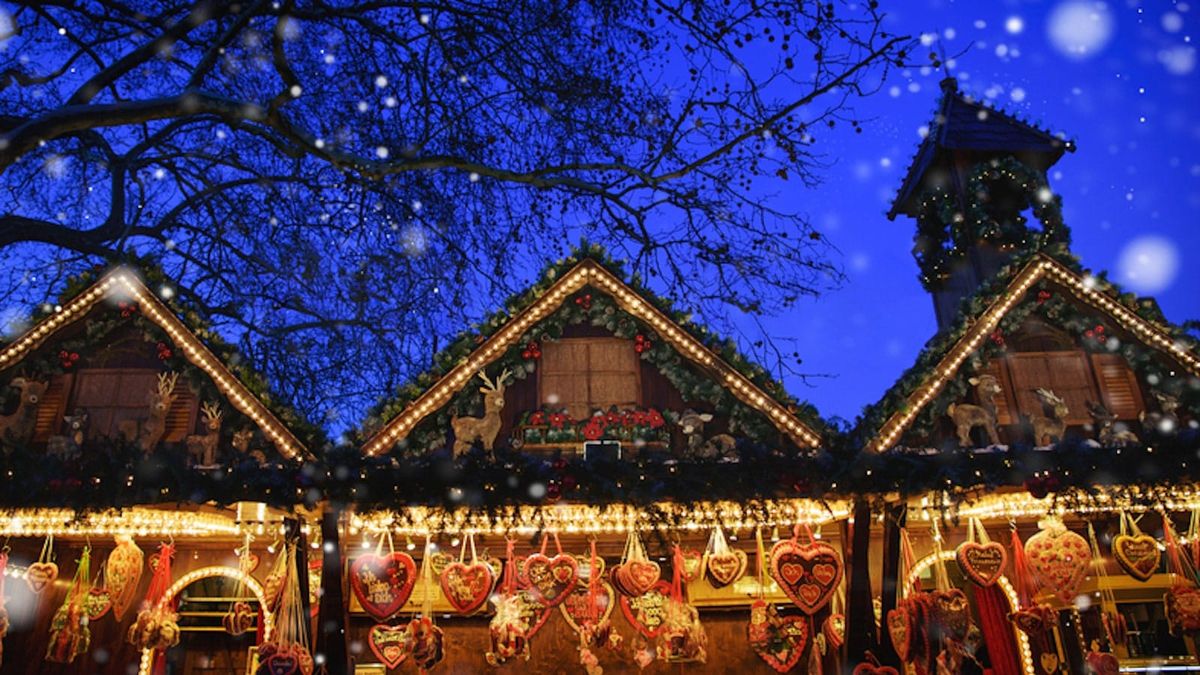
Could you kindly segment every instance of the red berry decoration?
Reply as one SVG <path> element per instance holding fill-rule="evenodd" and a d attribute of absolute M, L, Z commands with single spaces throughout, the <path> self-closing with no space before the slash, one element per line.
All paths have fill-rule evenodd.
<path fill-rule="evenodd" d="M 634 347 L 636 353 L 640 354 L 648 350 L 652 347 L 652 342 L 642 334 L 638 334 L 635 336 Z"/>
<path fill-rule="evenodd" d="M 157 358 L 162 361 L 172 358 L 173 352 L 168 345 L 163 342 L 159 342 L 157 345 Z"/>
<path fill-rule="evenodd" d="M 991 341 L 998 346 L 1003 347 L 1006 345 L 1005 337 L 1002 332 L 997 328 L 990 336 Z"/>
<path fill-rule="evenodd" d="M 60 350 L 58 355 L 61 365 L 65 369 L 69 369 L 74 367 L 80 359 L 80 355 L 76 352 L 70 352 L 66 350 Z"/>
<path fill-rule="evenodd" d="M 121 301 L 123 302 L 118 302 L 118 307 L 123 318 L 128 318 L 137 313 L 138 311 L 138 307 L 136 303 L 129 303 Z"/>
<path fill-rule="evenodd" d="M 1052 293 L 1047 290 L 1040 290 L 1037 295 L 1037 302 L 1042 305 L 1052 297 Z"/>
<path fill-rule="evenodd" d="M 592 303 L 592 298 L 591 294 L 585 294 L 575 298 L 575 304 L 579 306 L 586 311 L 591 309 Z"/>
<path fill-rule="evenodd" d="M 528 343 L 522 353 L 522 357 L 526 360 L 533 360 L 540 359 L 542 354 L 539 343 L 534 341 Z"/>

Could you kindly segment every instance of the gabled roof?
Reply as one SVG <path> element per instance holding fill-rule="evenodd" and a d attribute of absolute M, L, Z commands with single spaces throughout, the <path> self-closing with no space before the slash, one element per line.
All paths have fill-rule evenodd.
<path fill-rule="evenodd" d="M 1148 346 L 1177 362 L 1192 375 L 1200 376 L 1200 356 L 1169 333 L 1164 326 L 1144 318 L 1107 293 L 1097 288 L 1096 279 L 1075 271 L 1044 253 L 1037 253 L 1025 264 L 997 291 L 992 293 L 986 308 L 978 316 L 960 316 L 960 325 L 967 326 L 956 339 L 935 342 L 931 347 L 933 363 L 924 367 L 915 384 L 908 383 L 908 373 L 881 401 L 903 397 L 896 410 L 876 427 L 863 429 L 868 451 L 881 452 L 893 447 L 927 405 L 936 398 L 945 385 L 956 377 L 959 369 L 995 330 L 1003 318 L 1019 304 L 1027 301 L 1026 292 L 1043 279 L 1067 290 L 1072 296 L 1108 317 Z M 864 420 L 871 423 L 869 413 Z M 960 332 L 952 330 L 947 336 Z"/>
<path fill-rule="evenodd" d="M 1044 169 L 1055 163 L 1065 151 L 1074 151 L 1074 144 L 1002 110 L 991 107 L 960 92 L 955 78 L 946 78 L 941 83 L 943 94 L 927 134 L 914 157 L 888 214 L 889 219 L 894 219 L 897 214 L 907 212 L 910 203 L 919 193 L 930 169 L 946 161 L 947 151 L 1003 152 L 1042 155 L 1043 159 L 1039 168 Z"/>
<path fill-rule="evenodd" d="M 0 371 L 16 366 L 29 354 L 61 330 L 85 317 L 97 304 L 109 299 L 132 300 L 138 303 L 140 313 L 161 328 L 182 352 L 188 361 L 203 371 L 232 405 L 256 424 L 287 459 L 311 459 L 311 454 L 289 429 L 259 399 L 209 348 L 174 312 L 146 287 L 137 274 L 126 268 L 116 268 L 103 276 L 12 342 L 0 349 Z"/>
<path fill-rule="evenodd" d="M 423 419 L 439 410 L 480 371 L 500 357 L 530 329 L 562 306 L 572 294 L 588 285 L 607 294 L 624 310 L 653 329 L 683 357 L 710 374 L 741 402 L 764 415 L 768 421 L 802 448 L 817 448 L 822 441 L 818 432 L 797 417 L 786 404 L 765 391 L 656 306 L 652 301 L 590 257 L 585 257 L 561 275 L 525 307 L 510 318 L 468 355 L 459 361 L 366 441 L 362 451 L 369 456 L 385 453 L 412 431 Z"/>

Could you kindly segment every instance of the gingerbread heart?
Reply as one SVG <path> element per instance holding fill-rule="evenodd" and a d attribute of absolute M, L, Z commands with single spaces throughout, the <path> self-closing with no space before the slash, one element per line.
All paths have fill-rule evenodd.
<path fill-rule="evenodd" d="M 239 568 L 243 573 L 248 575 L 253 573 L 258 567 L 260 563 L 260 558 L 258 554 L 252 552 L 243 556 L 239 556 Z"/>
<path fill-rule="evenodd" d="M 1151 536 L 1143 534 L 1135 536 L 1120 534 L 1112 540 L 1112 550 L 1114 557 L 1125 572 L 1136 579 L 1143 582 L 1148 581 L 1158 569 L 1161 559 L 1161 552 L 1158 546 L 1158 542 Z"/>
<path fill-rule="evenodd" d="M 301 675 L 300 662 L 298 655 L 290 651 L 274 653 L 268 657 L 263 664 L 268 675 Z"/>
<path fill-rule="evenodd" d="M 574 588 L 578 581 L 578 563 L 574 557 L 561 553 L 551 558 L 536 552 L 527 558 L 523 566 L 524 576 L 528 579 L 530 592 L 540 602 L 548 607 L 553 607 L 561 603 Z"/>
<path fill-rule="evenodd" d="M 629 623 L 643 636 L 648 639 L 655 639 L 665 627 L 666 611 L 671 592 L 671 584 L 664 580 L 659 580 L 653 584 L 648 591 L 633 597 L 622 595 L 619 600 L 623 614 Z"/>
<path fill-rule="evenodd" d="M 410 596 L 416 581 L 416 566 L 411 556 L 403 552 L 392 552 L 384 555 L 369 553 L 358 557 L 350 567 L 350 586 L 355 596 L 368 614 L 380 621 L 385 621 L 402 609 Z"/>
<path fill-rule="evenodd" d="M 1200 589 L 1192 586 L 1176 585 L 1169 589 L 1165 595 L 1165 601 L 1167 616 L 1172 633 L 1177 635 L 1188 632 L 1200 630 Z"/>
<path fill-rule="evenodd" d="M 600 580 L 595 599 L 595 608 L 592 607 L 591 591 L 588 585 L 580 584 L 573 590 L 559 606 L 559 610 L 570 627 L 577 632 L 581 632 L 583 624 L 588 623 L 595 625 L 607 621 L 615 606 L 615 591 L 609 582 Z"/>
<path fill-rule="evenodd" d="M 859 663 L 852 672 L 852 675 L 899 675 L 897 669 L 889 666 L 884 666 L 868 663 Z"/>
<path fill-rule="evenodd" d="M 108 592 L 111 600 L 114 616 L 118 621 L 122 620 L 127 610 L 133 605 L 144 569 L 144 553 L 131 538 L 117 535 L 115 547 L 106 560 L 104 567 L 105 588 Z"/>
<path fill-rule="evenodd" d="M 368 633 L 368 645 L 372 652 L 388 670 L 397 669 L 409 655 L 408 634 L 409 636 L 408 625 L 398 626 L 384 625 L 380 624 L 372 627 Z"/>
<path fill-rule="evenodd" d="M 549 618 L 552 608 L 544 604 L 529 590 L 521 590 L 516 593 L 517 603 L 520 618 L 525 627 L 525 633 L 526 639 L 531 639 L 539 631 Z"/>
<path fill-rule="evenodd" d="M 828 616 L 823 625 L 822 631 L 828 644 L 832 649 L 836 650 L 841 648 L 845 641 L 845 615 L 839 613 Z"/>
<path fill-rule="evenodd" d="M 758 600 L 751 606 L 751 619 L 748 629 L 749 640 L 752 650 L 776 672 L 783 673 L 792 670 L 803 656 L 809 640 L 808 618 L 804 616 L 793 616 L 779 617 L 772 612 L 765 602 Z"/>
<path fill-rule="evenodd" d="M 1080 584 L 1085 576 L 1091 560 L 1090 546 L 1082 536 L 1067 529 L 1060 524 L 1052 524 L 1030 537 L 1026 543 L 1025 550 L 1030 566 L 1037 578 L 1061 600 L 1067 603 L 1073 602 Z"/>
<path fill-rule="evenodd" d="M 39 562 L 31 564 L 27 569 L 26 576 L 26 582 L 33 593 L 39 594 L 57 579 L 59 571 L 57 565 L 52 562 Z"/>
<path fill-rule="evenodd" d="M 694 582 L 702 576 L 704 571 L 704 554 L 697 550 L 693 549 L 686 549 L 681 552 L 683 563 L 682 575 L 684 581 L 689 583 Z"/>
<path fill-rule="evenodd" d="M 794 540 L 783 540 L 772 546 L 769 568 L 770 574 L 792 601 L 806 614 L 814 614 L 826 605 L 835 593 L 843 575 L 843 562 L 836 550 L 826 542 L 818 541 L 802 544 Z"/>
<path fill-rule="evenodd" d="M 108 613 L 112 607 L 112 603 L 109 594 L 105 589 L 93 587 L 89 591 L 84 601 L 84 612 L 88 617 L 90 623 L 98 620 Z"/>
<path fill-rule="evenodd" d="M 577 571 L 580 582 L 592 579 L 593 572 L 597 576 L 603 578 L 606 570 L 605 562 L 603 558 L 598 556 L 594 559 L 595 565 L 595 570 L 592 569 L 592 558 L 589 556 L 577 555 L 575 557 L 577 564 Z"/>
<path fill-rule="evenodd" d="M 258 613 L 249 603 L 239 601 L 234 603 L 230 609 L 222 618 L 222 627 L 228 634 L 236 636 L 244 634 L 254 627 Z"/>
<path fill-rule="evenodd" d="M 1039 662 L 1043 672 L 1049 675 L 1056 672 L 1059 664 L 1059 658 L 1056 653 L 1048 652 L 1040 654 Z"/>
<path fill-rule="evenodd" d="M 1007 552 L 1003 545 L 997 542 L 990 542 L 983 544 L 968 541 L 961 544 L 956 551 L 956 561 L 960 569 L 969 580 L 979 586 L 986 587 L 993 585 L 1003 573 L 1007 562 Z"/>
<path fill-rule="evenodd" d="M 1048 605 L 1038 605 L 1014 612 L 1009 617 L 1017 628 L 1031 637 L 1043 636 L 1056 623 L 1053 611 Z"/>
<path fill-rule="evenodd" d="M 493 587 L 492 569 L 486 562 L 478 561 L 471 564 L 456 562 L 448 564 L 442 572 L 439 579 L 443 593 L 447 600 L 456 611 L 463 614 L 470 614 L 484 605 Z"/>
<path fill-rule="evenodd" d="M 729 553 L 719 554 L 709 554 L 705 561 L 705 569 L 711 585 L 715 588 L 721 588 L 733 583 L 742 577 L 747 566 L 747 555 L 743 550 L 733 549 Z"/>
<path fill-rule="evenodd" d="M 1118 675 L 1120 671 L 1120 664 L 1118 659 L 1112 653 L 1102 652 L 1090 652 L 1085 659 L 1087 664 L 1095 675 Z"/>
<path fill-rule="evenodd" d="M 894 649 L 902 661 L 908 662 L 912 644 L 913 633 L 910 614 L 907 606 L 901 605 L 888 611 L 886 617 L 887 630 Z"/>
<path fill-rule="evenodd" d="M 940 628 L 944 635 L 955 641 L 962 641 L 965 637 L 970 626 L 971 620 L 967 596 L 962 590 L 956 589 L 941 591 L 932 592 L 933 608 L 933 618 Z"/>
<path fill-rule="evenodd" d="M 661 568 L 657 562 L 645 560 L 631 560 L 621 565 L 618 573 L 621 577 L 623 587 L 632 595 L 636 596 L 649 592 L 659 581 L 661 574 Z"/>

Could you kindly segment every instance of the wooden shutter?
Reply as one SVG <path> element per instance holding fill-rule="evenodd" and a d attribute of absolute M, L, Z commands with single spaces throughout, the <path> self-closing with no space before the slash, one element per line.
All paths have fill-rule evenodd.
<path fill-rule="evenodd" d="M 82 369 L 77 375 L 77 384 L 75 388 L 74 407 L 87 409 L 89 416 L 89 437 L 118 437 L 122 420 L 146 420 L 149 416 L 149 396 L 157 387 L 158 371 L 142 368 Z M 164 441 L 177 442 L 193 431 L 197 406 L 196 398 L 181 377 L 175 389 L 176 399 L 168 416 Z"/>
<path fill-rule="evenodd" d="M 1000 359 L 993 359 L 979 374 L 984 375 L 992 375 L 999 384 L 1002 390 L 1001 394 L 995 398 L 998 425 L 1008 425 L 1018 423 L 1013 412 L 1016 406 L 1011 383 L 1008 374 L 1008 370 L 1004 361 Z"/>
<path fill-rule="evenodd" d="M 606 409 L 611 406 L 624 407 L 637 406 L 641 400 L 640 363 L 630 341 L 618 338 L 567 338 L 545 344 L 539 368 L 539 399 L 543 405 L 566 408 L 569 414 L 578 419 L 585 417 L 595 409 Z"/>
<path fill-rule="evenodd" d="M 1091 376 L 1091 370 L 1086 353 L 1079 351 L 1034 352 L 1009 355 L 1009 363 L 1017 408 L 1024 416 L 1043 415 L 1043 406 L 1035 391 L 1040 388 L 1049 389 L 1064 400 L 1068 408 L 1066 422 L 1070 425 L 1090 423 L 1091 419 L 1086 406 L 1087 402 L 1100 400 Z"/>
<path fill-rule="evenodd" d="M 37 442 L 46 442 L 50 436 L 60 434 L 63 423 L 63 417 L 66 413 L 67 399 L 73 376 L 67 373 L 66 375 L 56 375 L 51 379 L 48 389 L 43 395 L 37 410 L 36 423 L 33 440 Z"/>
<path fill-rule="evenodd" d="M 195 428 L 198 406 L 196 398 L 192 391 L 183 383 L 182 379 L 176 387 L 175 392 L 176 397 L 166 419 L 163 441 L 172 443 L 184 440 L 187 435 L 197 433 Z"/>
<path fill-rule="evenodd" d="M 1105 407 L 1119 419 L 1126 420 L 1135 420 L 1144 409 L 1144 406 L 1137 377 L 1120 354 L 1094 353 L 1090 355 Z"/>

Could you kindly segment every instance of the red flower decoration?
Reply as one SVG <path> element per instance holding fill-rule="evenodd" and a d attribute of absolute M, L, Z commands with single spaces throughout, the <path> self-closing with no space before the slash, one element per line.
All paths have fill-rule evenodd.
<path fill-rule="evenodd" d="M 167 344 L 163 342 L 158 342 L 156 350 L 157 358 L 163 361 L 172 358 L 173 352 Z"/>
<path fill-rule="evenodd" d="M 561 413 L 553 413 L 549 415 L 549 422 L 551 427 L 557 429 L 562 429 L 567 420 L 567 416 Z"/>
<path fill-rule="evenodd" d="M 1047 290 L 1040 290 L 1037 295 L 1037 303 L 1042 304 L 1049 300 L 1052 296 L 1051 292 Z"/>
<path fill-rule="evenodd" d="M 534 425 L 544 425 L 546 422 L 546 416 L 544 412 L 539 410 L 532 413 L 529 418 L 529 424 Z"/>
<path fill-rule="evenodd" d="M 1001 347 L 1004 347 L 1006 343 L 1003 333 L 998 329 L 997 329 L 991 334 L 990 338 L 992 342 Z"/>
<path fill-rule="evenodd" d="M 652 429 L 656 429 L 662 427 L 666 422 L 659 411 L 651 409 L 647 414 L 647 422 Z"/>
<path fill-rule="evenodd" d="M 582 432 L 586 440 L 598 440 L 604 435 L 604 429 L 598 418 L 592 418 L 583 428 Z"/>

